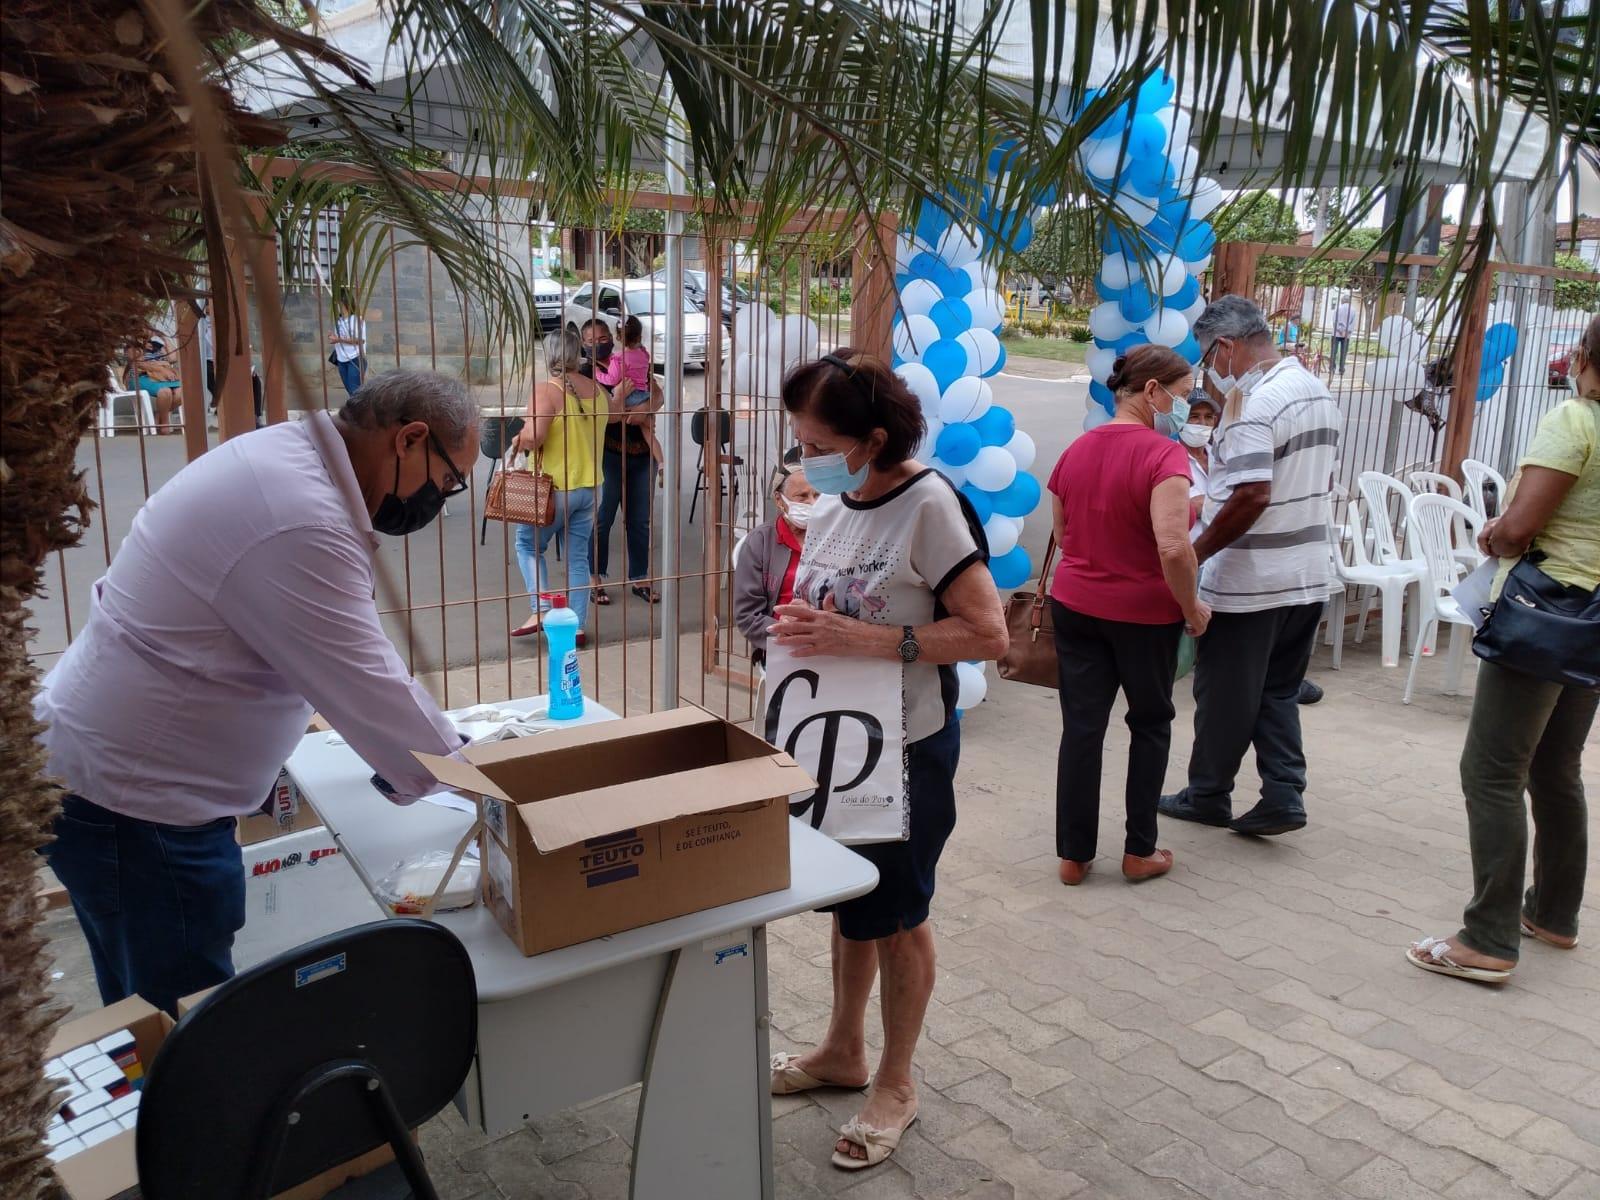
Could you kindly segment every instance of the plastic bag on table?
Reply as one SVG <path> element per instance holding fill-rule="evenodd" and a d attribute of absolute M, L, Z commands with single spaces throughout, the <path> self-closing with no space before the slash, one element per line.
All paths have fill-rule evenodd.
<path fill-rule="evenodd" d="M 430 901 L 449 869 L 453 855 L 451 850 L 433 850 L 416 855 L 396 863 L 390 872 L 377 881 L 377 898 L 396 915 L 425 915 Z M 457 866 L 433 911 L 439 913 L 469 908 L 477 901 L 481 866 L 473 846 Z"/>

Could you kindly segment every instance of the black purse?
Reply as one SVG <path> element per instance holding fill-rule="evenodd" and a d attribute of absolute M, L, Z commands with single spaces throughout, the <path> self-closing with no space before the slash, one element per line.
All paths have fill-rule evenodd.
<path fill-rule="evenodd" d="M 1559 583 L 1536 565 L 1546 556 L 1535 550 L 1523 556 L 1509 572 L 1501 594 L 1472 641 L 1473 651 L 1480 659 L 1555 683 L 1586 689 L 1600 689 L 1600 587 L 1591 591 Z"/>

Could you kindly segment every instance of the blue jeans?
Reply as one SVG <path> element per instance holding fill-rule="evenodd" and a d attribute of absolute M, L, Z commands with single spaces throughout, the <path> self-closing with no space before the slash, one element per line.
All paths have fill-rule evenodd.
<path fill-rule="evenodd" d="M 608 575 L 610 535 L 619 507 L 624 507 L 625 542 L 627 553 L 627 576 L 630 581 L 642 581 L 648 578 L 650 566 L 650 525 L 654 479 L 653 458 L 648 452 L 626 454 L 608 447 L 603 452 L 604 477 L 599 512 L 595 573 L 603 578 Z"/>
<path fill-rule="evenodd" d="M 567 573 L 567 598 L 581 628 L 585 625 L 590 599 L 591 570 L 590 559 L 595 517 L 595 491 L 591 488 L 554 492 L 556 521 L 547 527 L 517 524 L 514 542 L 519 566 L 533 606 L 540 613 L 549 607 L 539 596 L 552 592 L 544 557 L 547 547 L 558 532 L 563 532 L 563 547 Z"/>
<path fill-rule="evenodd" d="M 341 360 L 337 362 L 337 369 L 347 393 L 353 395 L 362 384 L 361 365 L 360 358 L 347 360 Z"/>
<path fill-rule="evenodd" d="M 165 825 L 116 814 L 78 796 L 67 795 L 54 828 L 56 840 L 43 850 L 54 873 L 68 892 L 91 954 L 103 1003 L 110 1004 L 134 994 L 175 1016 L 177 999 L 221 983 L 235 974 L 231 953 L 235 932 L 244 925 L 244 882 L 241 851 L 235 837 L 235 819 L 228 817 L 196 826 Z"/>

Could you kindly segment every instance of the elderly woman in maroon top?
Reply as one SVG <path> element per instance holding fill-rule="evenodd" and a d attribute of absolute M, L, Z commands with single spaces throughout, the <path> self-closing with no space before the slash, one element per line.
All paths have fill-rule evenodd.
<path fill-rule="evenodd" d="M 1191 366 L 1171 348 L 1142 344 L 1117 361 L 1107 383 L 1117 399 L 1113 418 L 1076 440 L 1061 457 L 1048 483 L 1054 498 L 1055 535 L 1062 555 L 1051 590 L 1063 723 L 1057 778 L 1057 847 L 1063 884 L 1081 883 L 1095 857 L 1104 738 L 1117 691 L 1126 694 L 1131 744 L 1125 799 L 1127 816 L 1122 872 L 1130 880 L 1150 879 L 1171 869 L 1172 853 L 1156 847 L 1157 807 L 1169 752 L 1173 686 L 1180 635 L 1204 633 L 1211 613 L 1197 597 L 1197 561 L 1188 537 L 1190 476 L 1186 449 L 1175 439 L 1185 422 Z"/>

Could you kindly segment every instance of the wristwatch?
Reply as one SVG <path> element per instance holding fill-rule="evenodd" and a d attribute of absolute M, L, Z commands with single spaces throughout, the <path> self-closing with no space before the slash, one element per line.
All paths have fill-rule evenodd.
<path fill-rule="evenodd" d="M 922 648 L 915 634 L 914 627 L 906 624 L 903 628 L 903 639 L 898 646 L 898 653 L 902 662 L 908 664 L 915 662 L 920 656 Z"/>

